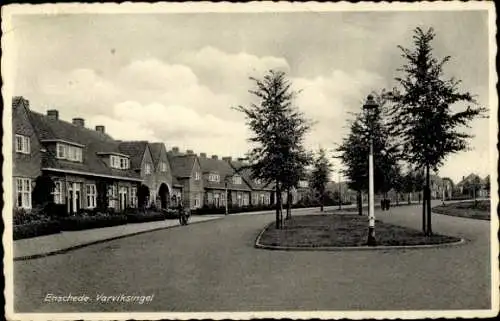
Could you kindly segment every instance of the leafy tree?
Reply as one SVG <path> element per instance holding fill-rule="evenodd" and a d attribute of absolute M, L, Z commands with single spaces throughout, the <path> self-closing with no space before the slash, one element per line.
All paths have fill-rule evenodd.
<path fill-rule="evenodd" d="M 45 174 L 41 174 L 43 175 L 38 176 L 35 181 L 35 185 L 32 192 L 32 198 L 33 206 L 36 207 L 43 208 L 48 204 L 54 202 L 54 198 L 53 193 L 55 188 L 55 184 L 49 176 Z"/>
<path fill-rule="evenodd" d="M 325 194 L 328 181 L 331 169 L 331 165 L 326 156 L 325 149 L 320 148 L 318 155 L 314 160 L 313 165 L 313 169 L 311 174 L 310 183 L 311 188 L 315 191 L 319 201 L 321 210 L 322 211 L 324 210 Z"/>
<path fill-rule="evenodd" d="M 398 156 L 398 152 L 397 147 L 390 136 L 390 131 L 386 122 L 386 104 L 385 93 L 383 92 L 378 95 L 374 95 L 379 107 L 370 114 L 362 112 L 355 114 L 355 117 L 350 126 L 350 132 L 343 140 L 341 144 L 336 150 L 340 153 L 339 157 L 344 165 L 343 173 L 349 180 L 348 187 L 358 192 L 358 213 L 362 216 L 361 197 L 361 193 L 368 190 L 368 162 L 370 139 L 371 138 L 373 142 L 374 168 L 374 185 L 376 193 L 383 193 L 385 197 L 387 193 L 393 186 L 394 182 Z"/>
<path fill-rule="evenodd" d="M 459 89 L 460 80 L 443 78 L 443 67 L 450 59 L 450 55 L 439 61 L 433 57 L 431 43 L 436 35 L 432 27 L 426 31 L 416 27 L 413 38 L 414 48 L 410 49 L 398 46 L 402 52 L 402 57 L 407 61 L 398 71 L 404 74 L 400 77 L 395 78 L 399 85 L 399 89 L 395 89 L 391 96 L 393 104 L 391 113 L 393 117 L 392 126 L 395 134 L 400 138 L 402 155 L 408 162 L 426 170 L 426 180 L 424 192 L 423 219 L 424 234 L 432 235 L 432 228 L 430 210 L 430 170 L 437 171 L 438 167 L 443 163 L 447 155 L 461 151 L 467 148 L 467 140 L 472 136 L 464 132 L 458 131 L 460 127 L 468 126 L 469 122 L 475 117 L 481 114 L 485 109 L 477 106 L 477 102 L 469 92 L 462 93 Z M 465 110 L 458 112 L 453 112 L 451 106 L 460 102 L 470 104 Z"/>
<path fill-rule="evenodd" d="M 245 114 L 248 126 L 254 134 L 249 140 L 253 146 L 248 154 L 249 165 L 254 179 L 260 179 L 269 184 L 274 184 L 276 197 L 276 228 L 282 228 L 282 192 L 289 192 L 292 187 L 296 186 L 305 166 L 309 163 L 310 159 L 303 146 L 303 140 L 311 125 L 305 116 L 292 104 L 297 93 L 291 89 L 291 82 L 287 80 L 284 72 L 271 70 L 262 79 L 250 78 L 255 84 L 255 88 L 249 91 L 257 98 L 258 103 L 253 103 L 246 107 L 238 105 L 235 109 Z"/>

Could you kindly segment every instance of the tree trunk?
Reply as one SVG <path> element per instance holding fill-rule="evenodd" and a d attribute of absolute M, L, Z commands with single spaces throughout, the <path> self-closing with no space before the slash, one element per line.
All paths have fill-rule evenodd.
<path fill-rule="evenodd" d="M 275 225 L 276 229 L 280 229 L 280 207 L 281 197 L 280 195 L 281 193 L 278 182 L 276 182 L 276 188 L 275 186 L 276 196 L 276 214 L 275 220 L 276 218 L 276 223 Z"/>
<path fill-rule="evenodd" d="M 431 211 L 431 199 L 430 180 L 430 167 L 428 164 L 426 167 L 426 177 L 427 197 L 427 233 L 429 236 L 432 235 L 432 230 Z"/>
<path fill-rule="evenodd" d="M 291 219 L 291 204 L 292 206 L 290 199 L 291 201 L 291 191 L 290 187 L 288 187 L 287 192 L 287 209 L 286 218 L 287 220 Z"/>
<path fill-rule="evenodd" d="M 358 213 L 361 217 L 363 215 L 362 210 L 362 194 L 361 190 L 358 190 L 357 193 L 357 201 Z"/>
<path fill-rule="evenodd" d="M 412 192 L 408 193 L 408 204 L 411 204 L 411 193 Z"/>
<path fill-rule="evenodd" d="M 324 210 L 324 193 L 320 193 L 320 211 L 323 212 Z"/>

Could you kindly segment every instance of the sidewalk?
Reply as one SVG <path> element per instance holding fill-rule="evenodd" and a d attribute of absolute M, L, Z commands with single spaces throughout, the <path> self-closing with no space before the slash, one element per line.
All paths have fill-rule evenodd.
<path fill-rule="evenodd" d="M 78 231 L 64 231 L 60 233 L 32 238 L 13 241 L 13 253 L 14 261 L 31 259 L 61 253 L 93 244 L 143 233 L 178 226 L 179 220 L 166 220 L 160 221 L 142 223 L 128 224 L 118 226 Z M 202 216 L 191 216 L 190 220 L 190 224 L 218 219 L 223 217 L 223 215 L 204 215 Z"/>

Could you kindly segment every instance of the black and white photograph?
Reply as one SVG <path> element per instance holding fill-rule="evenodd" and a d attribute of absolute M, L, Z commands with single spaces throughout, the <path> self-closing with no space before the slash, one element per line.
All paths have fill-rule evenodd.
<path fill-rule="evenodd" d="M 92 320 L 306 318 L 346 319 L 494 317 L 499 313 L 498 178 L 498 108 L 496 60 L 496 12 L 493 2 L 463 1 L 358 3 L 264 2 L 239 3 L 192 2 L 184 3 L 10 4 L 2 7 L 2 69 L 3 237 L 6 316 L 7 320 Z"/>

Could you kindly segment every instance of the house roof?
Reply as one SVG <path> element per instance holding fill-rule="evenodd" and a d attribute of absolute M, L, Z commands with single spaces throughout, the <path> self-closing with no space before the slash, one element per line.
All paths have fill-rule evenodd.
<path fill-rule="evenodd" d="M 175 154 L 171 152 L 168 152 L 167 155 L 171 168 L 173 175 L 178 178 L 182 178 L 191 177 L 194 164 L 196 160 L 196 155 L 186 154 Z"/>
<path fill-rule="evenodd" d="M 204 175 L 204 186 L 207 188 L 211 188 L 224 189 L 226 185 L 225 181 L 227 178 L 227 188 L 234 190 L 240 190 L 251 191 L 250 187 L 249 187 L 241 174 L 237 174 L 242 176 L 242 184 L 235 185 L 230 178 L 236 174 L 235 170 L 232 167 L 227 161 L 223 160 L 204 157 L 200 157 L 199 160 L 201 168 L 203 174 L 210 173 L 215 173 L 220 175 L 220 179 L 219 182 L 208 181 L 208 175 Z"/>
<path fill-rule="evenodd" d="M 115 169 L 107 166 L 102 157 L 97 153 L 121 153 L 118 142 L 114 141 L 109 135 L 87 128 L 74 125 L 71 123 L 61 120 L 50 119 L 45 115 L 29 110 L 28 111 L 28 116 L 35 130 L 40 141 L 65 141 L 70 143 L 82 145 L 83 150 L 82 154 L 83 158 L 83 162 L 74 162 L 58 159 L 48 149 L 42 159 L 42 167 L 46 169 L 52 169 L 62 171 L 70 171 L 85 174 L 90 174 L 125 178 L 140 179 L 139 174 L 132 169 L 126 170 Z"/>
<path fill-rule="evenodd" d="M 246 166 L 246 164 L 240 161 L 230 161 L 229 163 L 236 173 L 237 173 L 242 176 L 246 183 L 250 186 L 252 190 L 267 190 L 265 191 L 273 190 L 273 185 L 271 184 L 266 184 L 263 182 L 259 184 L 253 179 L 252 178 L 252 172 L 250 168 Z"/>
<path fill-rule="evenodd" d="M 152 155 L 153 162 L 155 167 L 157 166 L 161 156 L 161 153 L 162 149 L 166 149 L 164 144 L 159 142 L 154 142 L 156 143 L 149 143 L 150 150 Z"/>
<path fill-rule="evenodd" d="M 130 163 L 132 168 L 136 169 L 140 169 L 142 162 L 148 143 L 147 141 L 119 141 L 119 147 L 120 151 L 125 154 L 130 155 Z"/>

